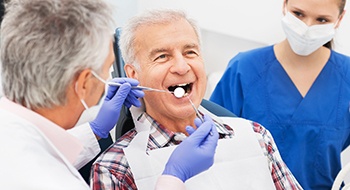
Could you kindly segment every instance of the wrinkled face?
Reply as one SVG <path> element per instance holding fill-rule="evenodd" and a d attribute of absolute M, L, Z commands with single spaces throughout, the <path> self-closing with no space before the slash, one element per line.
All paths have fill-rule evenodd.
<path fill-rule="evenodd" d="M 317 0 L 288 0 L 284 8 L 290 12 L 309 26 L 323 24 L 327 24 L 334 23 L 338 24 L 334 27 L 336 28 L 338 27 L 345 11 L 341 16 L 339 10 L 339 6 L 340 0 L 321 0 L 323 1 Z"/>
<path fill-rule="evenodd" d="M 144 99 L 147 113 L 157 120 L 160 117 L 172 120 L 185 119 L 193 119 L 194 111 L 188 99 L 189 97 L 197 107 L 199 105 L 204 95 L 206 86 L 206 76 L 203 61 L 200 50 L 198 38 L 192 26 L 185 20 L 180 20 L 171 23 L 163 24 L 156 24 L 140 27 L 136 33 L 136 44 L 138 44 L 135 49 L 136 55 L 136 60 L 140 66 L 140 70 L 134 69 L 126 69 L 128 76 L 139 80 L 141 85 L 158 89 L 173 91 L 177 87 L 181 86 L 185 91 L 185 96 L 181 98 L 177 98 L 173 94 L 167 93 L 154 92 L 146 91 Z"/>

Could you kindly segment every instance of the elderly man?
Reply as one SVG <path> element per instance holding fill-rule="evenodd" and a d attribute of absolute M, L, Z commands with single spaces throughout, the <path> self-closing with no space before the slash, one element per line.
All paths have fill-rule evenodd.
<path fill-rule="evenodd" d="M 90 189 L 77 170 L 96 155 L 100 150 L 98 146 L 97 138 L 106 138 L 118 119 L 121 106 L 140 106 L 138 98 L 143 96 L 144 92 L 130 87 L 138 85 L 138 80 L 117 78 L 111 81 L 121 86 L 110 86 L 104 98 L 105 85 L 100 79 L 104 82 L 109 76 L 109 70 L 114 60 L 112 37 L 114 29 L 114 23 L 110 6 L 105 1 L 87 0 L 11 0 L 6 7 L 6 13 L 1 25 L 1 67 L 2 85 L 5 97 L 0 99 L 0 133 L 1 155 L 0 160 L 3 164 L 0 175 L 1 189 Z M 184 145 L 178 148 L 170 158 L 165 172 L 166 176 L 160 179 L 159 189 L 165 182 L 174 183 L 183 187 L 181 177 L 189 178 L 210 167 L 212 163 L 218 137 L 207 135 L 215 130 L 209 122 L 190 136 Z M 188 165 L 186 160 L 177 159 L 186 157 L 187 151 L 197 152 L 197 156 L 201 158 L 200 164 Z M 103 96 L 102 104 L 96 118 L 90 110 L 98 103 Z M 83 122 L 81 126 L 74 127 L 78 121 Z M 88 116 L 82 120 L 83 115 Z"/>
<path fill-rule="evenodd" d="M 191 103 L 198 107 L 204 95 L 206 86 L 206 76 L 200 48 L 199 30 L 193 21 L 187 18 L 185 14 L 181 12 L 168 10 L 155 10 L 134 17 L 123 29 L 119 43 L 125 63 L 126 76 L 139 80 L 141 85 L 170 92 L 170 93 L 147 91 L 143 99 L 143 104 L 141 108 L 131 107 L 131 113 L 136 127 L 124 135 L 102 155 L 98 159 L 93 167 L 92 176 L 93 189 L 150 189 L 154 187 L 156 177 L 160 175 L 166 161 L 175 145 L 185 137 L 187 126 L 200 126 L 201 122 L 197 117 Z M 299 184 L 281 159 L 276 146 L 269 132 L 259 124 L 239 118 L 219 118 L 199 106 L 200 117 L 206 122 L 213 120 L 221 138 L 217 151 L 214 166 L 207 171 L 186 181 L 188 179 L 183 179 L 188 189 L 301 189 Z M 182 96 L 174 95 L 174 90 L 181 87 L 186 93 Z M 197 158 L 193 155 L 192 163 L 196 163 Z M 189 156 L 193 153 L 189 151 Z M 148 167 L 139 167 L 143 165 Z"/>

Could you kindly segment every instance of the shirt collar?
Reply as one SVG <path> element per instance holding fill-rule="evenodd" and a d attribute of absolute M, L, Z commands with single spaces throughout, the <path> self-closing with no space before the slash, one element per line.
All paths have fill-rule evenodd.
<path fill-rule="evenodd" d="M 78 156 L 83 149 L 83 147 L 80 141 L 70 134 L 65 130 L 51 121 L 35 112 L 24 107 L 16 103 L 15 103 L 4 97 L 0 98 L 0 108 L 12 113 L 22 118 L 31 123 L 39 129 L 52 144 L 57 148 L 59 152 L 63 154 L 68 161 L 73 164 L 77 160 Z"/>
<path fill-rule="evenodd" d="M 155 145 L 155 147 L 163 147 L 168 146 L 172 139 L 175 134 L 176 133 L 168 129 L 156 121 L 150 116 L 145 112 L 143 112 L 138 118 L 138 120 L 141 120 L 146 119 L 150 124 L 150 137 Z"/>

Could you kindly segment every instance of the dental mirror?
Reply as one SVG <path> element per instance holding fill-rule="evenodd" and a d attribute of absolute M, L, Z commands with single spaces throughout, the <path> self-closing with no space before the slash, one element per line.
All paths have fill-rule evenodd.
<path fill-rule="evenodd" d="M 178 87 L 173 91 L 175 92 L 173 92 L 175 97 L 180 98 L 182 98 L 184 96 L 185 92 L 185 90 L 183 88 L 179 87 Z"/>

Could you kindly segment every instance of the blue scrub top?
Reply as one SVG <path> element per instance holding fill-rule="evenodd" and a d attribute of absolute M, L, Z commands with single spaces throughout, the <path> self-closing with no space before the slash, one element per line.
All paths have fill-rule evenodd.
<path fill-rule="evenodd" d="M 349 144 L 350 138 L 350 119 L 349 115 L 350 95 L 350 58 L 332 50 L 330 58 L 304 98 L 302 96 L 281 65 L 276 58 L 272 46 L 268 46 L 239 54 L 231 60 L 223 76 L 217 85 L 210 99 L 212 101 L 227 108 L 238 116 L 259 122 L 271 132 L 283 159 L 304 189 L 330 190 L 336 176 L 341 169 L 340 154 Z"/>

